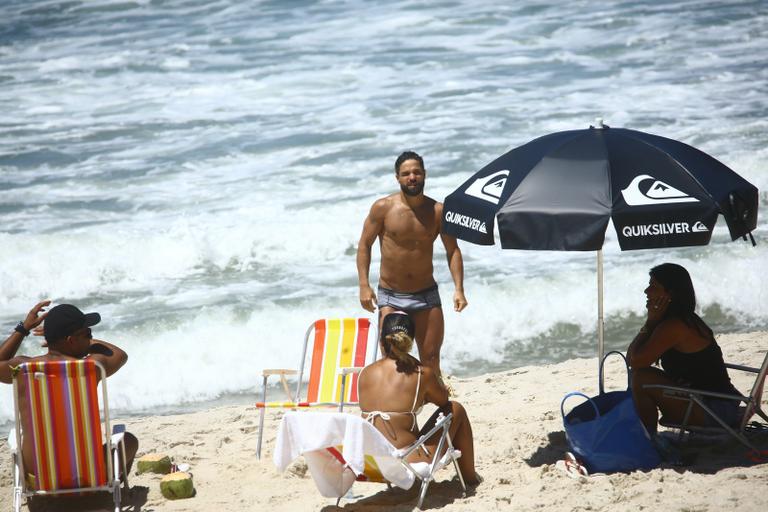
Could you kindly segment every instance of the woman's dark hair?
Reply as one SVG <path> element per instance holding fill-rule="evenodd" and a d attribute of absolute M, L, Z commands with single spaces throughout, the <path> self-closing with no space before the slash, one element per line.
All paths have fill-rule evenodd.
<path fill-rule="evenodd" d="M 695 312 L 696 301 L 694 288 L 688 271 L 682 266 L 672 263 L 665 263 L 654 267 L 649 271 L 650 276 L 660 283 L 671 296 L 671 301 L 667 310 L 668 315 L 677 317 L 684 319 Z"/>
<path fill-rule="evenodd" d="M 688 272 L 683 266 L 672 263 L 664 263 L 654 267 L 649 271 L 649 275 L 662 285 L 670 295 L 670 303 L 664 317 L 676 317 L 682 320 L 688 325 L 696 328 L 704 335 L 713 336 L 712 331 L 695 312 L 696 304 L 695 292 L 691 278 Z"/>
<path fill-rule="evenodd" d="M 413 345 L 415 328 L 412 320 L 408 314 L 398 312 L 389 314 L 382 320 L 381 341 L 383 351 L 386 356 L 395 360 L 396 362 L 397 371 L 408 373 L 413 372 L 420 363 L 414 358 L 409 355 Z"/>

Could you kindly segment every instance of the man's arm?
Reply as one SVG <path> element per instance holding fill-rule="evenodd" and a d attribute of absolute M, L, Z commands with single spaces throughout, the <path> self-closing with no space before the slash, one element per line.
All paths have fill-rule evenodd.
<path fill-rule="evenodd" d="M 14 330 L 8 338 L 0 346 L 0 382 L 8 383 L 12 383 L 12 368 L 29 358 L 25 356 L 21 356 L 15 357 L 17 352 L 20 347 L 25 335 Z M 31 331 L 43 321 L 47 313 L 43 312 L 43 308 L 51 303 L 49 299 L 38 303 L 30 310 L 23 322 L 24 330 Z"/>
<path fill-rule="evenodd" d="M 93 339 L 89 348 L 89 353 L 86 357 L 100 362 L 105 367 L 107 378 L 116 372 L 126 363 L 128 358 L 127 353 L 118 347 L 112 344 L 102 340 Z"/>
<path fill-rule="evenodd" d="M 371 251 L 373 243 L 383 230 L 385 210 L 386 208 L 383 198 L 374 202 L 368 215 L 364 222 L 362 233 L 358 244 L 356 261 L 359 283 L 359 296 L 362 307 L 370 312 L 374 312 L 376 307 L 376 295 L 369 282 L 369 274 L 371 258 Z"/>
<path fill-rule="evenodd" d="M 467 307 L 468 302 L 464 295 L 463 280 L 464 274 L 462 254 L 455 237 L 441 233 L 440 235 L 442 242 L 445 247 L 449 270 L 453 280 L 455 289 L 453 301 L 455 311 L 460 312 Z M 438 219 L 437 217 L 438 230 L 441 229 L 443 207 L 442 203 L 437 203 L 437 209 Z"/>

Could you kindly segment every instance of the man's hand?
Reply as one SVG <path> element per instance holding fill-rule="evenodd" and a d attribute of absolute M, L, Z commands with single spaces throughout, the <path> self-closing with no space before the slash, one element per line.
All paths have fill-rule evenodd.
<path fill-rule="evenodd" d="M 460 312 L 464 310 L 467 306 L 468 302 L 464 295 L 463 291 L 458 291 L 458 290 L 454 292 L 453 304 L 454 302 L 454 309 L 456 312 Z"/>
<path fill-rule="evenodd" d="M 12 383 L 12 367 L 16 366 L 28 358 L 25 356 L 16 356 L 16 353 L 20 347 L 25 336 L 14 330 L 0 346 L 0 382 L 8 383 Z M 22 322 L 24 329 L 31 330 L 39 325 L 43 320 L 47 314 L 42 309 L 51 303 L 47 300 L 38 303 L 30 310 L 26 317 Z"/>
<path fill-rule="evenodd" d="M 377 304 L 376 296 L 374 290 L 369 286 L 361 286 L 360 291 L 360 303 L 363 308 L 370 312 L 374 312 L 376 308 Z"/>
<path fill-rule="evenodd" d="M 40 302 L 33 307 L 29 312 L 23 322 L 25 330 L 32 331 L 42 323 L 47 314 L 48 313 L 43 311 L 43 308 L 49 305 L 51 302 L 50 300 L 46 300 Z"/>

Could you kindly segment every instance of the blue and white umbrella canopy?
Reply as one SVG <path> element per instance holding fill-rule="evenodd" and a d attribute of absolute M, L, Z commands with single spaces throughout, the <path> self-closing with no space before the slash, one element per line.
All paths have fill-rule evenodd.
<path fill-rule="evenodd" d="M 588 129 L 557 132 L 533 140 L 508 152 L 482 168 L 445 199 L 441 232 L 472 243 L 494 245 L 494 223 L 497 218 L 502 249 L 597 251 L 598 313 L 598 355 L 601 362 L 604 353 L 603 314 L 602 249 L 609 220 L 613 220 L 621 250 L 708 245 L 719 214 L 724 215 L 732 239 L 750 237 L 757 224 L 758 189 L 713 157 L 682 142 L 634 130 L 607 127 L 599 120 Z"/>
<path fill-rule="evenodd" d="M 732 239 L 748 235 L 757 224 L 758 189 L 713 157 L 682 142 L 633 130 L 608 127 L 598 123 L 596 128 L 558 132 L 543 136 L 510 151 L 485 166 L 445 199 L 442 232 L 476 244 L 494 245 L 493 229 L 496 218 L 502 249 L 598 251 L 602 246 L 609 220 L 613 219 L 621 250 L 707 245 L 719 213 L 725 217 Z"/>

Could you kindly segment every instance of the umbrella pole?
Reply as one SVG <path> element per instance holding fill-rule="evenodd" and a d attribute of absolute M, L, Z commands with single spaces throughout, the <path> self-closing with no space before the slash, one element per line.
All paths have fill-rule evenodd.
<path fill-rule="evenodd" d="M 598 349 L 599 365 L 602 361 L 604 356 L 604 322 L 603 299 L 603 256 L 602 249 L 597 251 L 597 275 L 598 297 L 598 322 L 597 326 L 598 340 Z"/>

